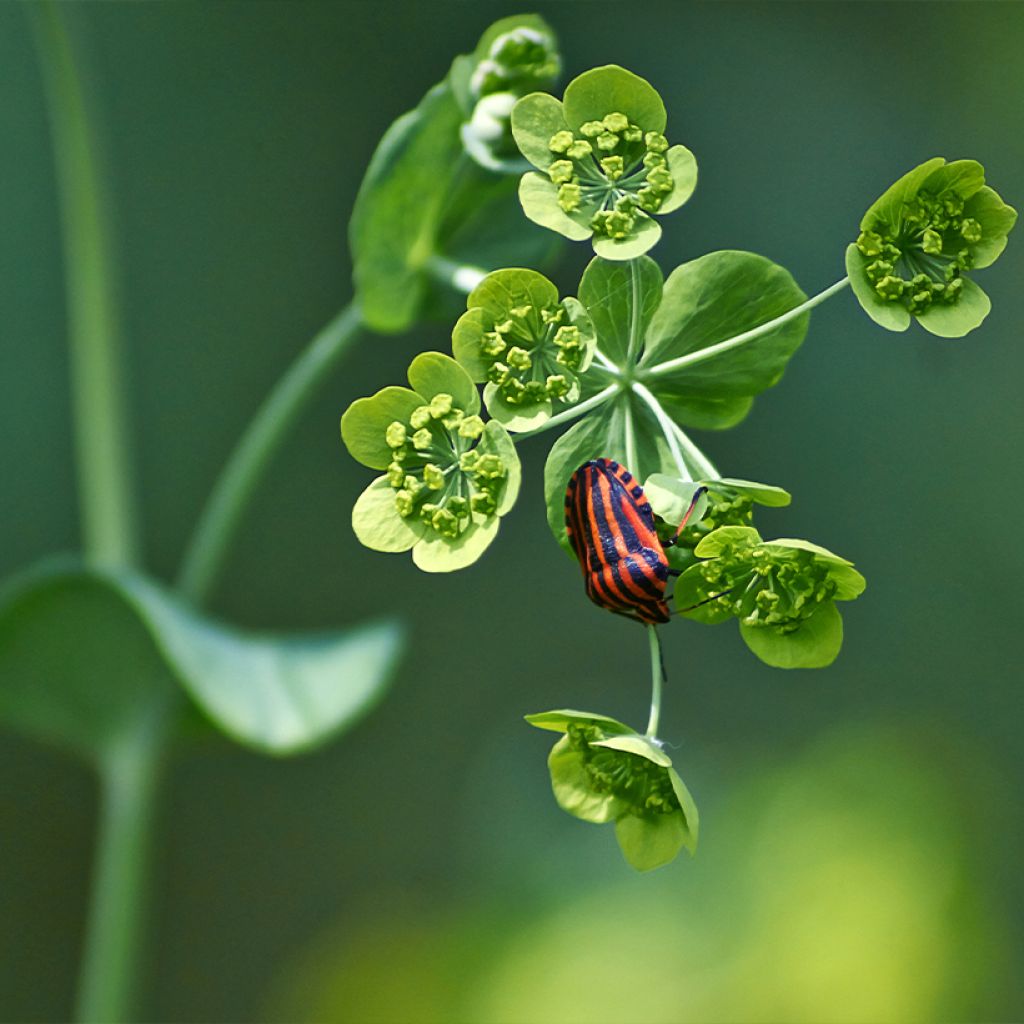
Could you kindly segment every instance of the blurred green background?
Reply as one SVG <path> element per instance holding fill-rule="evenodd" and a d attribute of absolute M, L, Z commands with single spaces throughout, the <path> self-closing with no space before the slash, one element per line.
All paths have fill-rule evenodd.
<path fill-rule="evenodd" d="M 449 344 L 444 325 L 396 338 L 366 337 L 306 416 L 257 497 L 213 605 L 220 616 L 251 627 L 321 627 L 400 610 L 413 626 L 412 651 L 383 707 L 331 749 L 302 760 L 272 763 L 213 739 L 181 751 L 164 791 L 143 1019 L 527 1022 L 1018 1020 L 1023 1012 L 1022 680 L 1016 643 L 1024 555 L 1016 523 L 1022 502 L 1022 239 L 1012 237 L 1007 255 L 982 278 L 995 307 L 983 328 L 962 342 L 878 330 L 846 293 L 815 312 L 805 349 L 739 429 L 700 439 L 724 473 L 788 486 L 794 507 L 764 515 L 767 534 L 808 536 L 854 559 L 870 581 L 866 597 L 844 610 L 848 637 L 838 663 L 823 672 L 786 674 L 757 663 L 732 629 L 680 623 L 665 634 L 670 678 L 662 729 L 703 813 L 700 854 L 643 878 L 624 865 L 610 831 L 573 822 L 551 800 L 544 758 L 551 740 L 523 725 L 521 714 L 560 705 L 598 710 L 642 726 L 649 696 L 643 637 L 591 605 L 544 523 L 541 477 L 547 439 L 524 443 L 525 491 L 493 549 L 471 570 L 444 579 L 421 576 L 408 559 L 359 549 L 347 520 L 368 473 L 341 452 L 336 419 L 349 400 L 399 380 L 412 352 Z M 376 140 L 497 17 L 522 10 L 502 3 L 89 4 L 65 11 L 86 61 L 111 179 L 130 365 L 133 440 L 145 511 L 147 564 L 172 575 L 204 496 L 248 417 L 306 339 L 350 297 L 345 223 Z M 867 205 L 898 175 L 931 155 L 979 158 L 1007 202 L 1024 204 L 1024 5 L 995 3 L 607 4 L 534 4 L 562 36 L 568 73 L 616 61 L 651 79 L 667 101 L 671 137 L 695 150 L 702 174 L 696 197 L 669 221 L 656 255 L 664 269 L 714 248 L 749 248 L 786 265 L 809 294 L 842 277 L 842 253 Z M 7 4 L 0 22 L 0 575 L 76 543 L 62 280 L 52 164 L 40 83 L 24 11 Z M 0 1019 L 59 1020 L 70 1014 L 96 807 L 92 779 L 71 760 L 4 733 L 0 750 Z M 554 276 L 570 292 L 588 254 L 576 247 Z"/>

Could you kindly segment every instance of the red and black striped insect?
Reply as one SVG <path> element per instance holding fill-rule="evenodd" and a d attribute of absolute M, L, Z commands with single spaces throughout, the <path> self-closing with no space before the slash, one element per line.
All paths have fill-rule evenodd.
<path fill-rule="evenodd" d="M 666 583 L 671 572 L 664 549 L 676 543 L 705 488 L 699 488 L 673 537 L 664 543 L 658 537 L 651 507 L 636 479 L 620 463 L 604 458 L 587 461 L 573 473 L 566 490 L 565 510 L 568 538 L 582 567 L 587 595 L 598 605 L 612 612 L 651 624 L 669 622 L 670 614 L 665 597 Z"/>

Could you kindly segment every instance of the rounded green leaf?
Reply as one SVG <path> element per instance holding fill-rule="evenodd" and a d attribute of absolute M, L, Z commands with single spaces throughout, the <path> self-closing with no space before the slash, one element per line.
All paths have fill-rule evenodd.
<path fill-rule="evenodd" d="M 480 453 L 497 455 L 508 470 L 496 510 L 496 517 L 504 516 L 514 505 L 518 497 L 521 481 L 521 464 L 514 443 L 505 428 L 500 424 L 492 420 L 485 425 L 484 432 L 477 449 Z"/>
<path fill-rule="evenodd" d="M 985 186 L 978 190 L 965 204 L 964 214 L 978 221 L 982 230 L 982 240 L 970 246 L 975 270 L 991 266 L 1006 247 L 1008 234 L 1017 221 L 1017 213 L 1014 208 L 1006 204 L 992 188 Z"/>
<path fill-rule="evenodd" d="M 395 502 L 395 494 L 386 477 L 378 477 L 361 494 L 353 507 L 352 518 L 353 530 L 358 540 L 366 547 L 380 552 L 399 553 L 410 549 L 426 534 L 426 527 L 419 519 L 412 517 L 404 518 L 399 514 Z"/>
<path fill-rule="evenodd" d="M 604 739 L 591 741 L 590 745 L 621 751 L 644 758 L 661 767 L 671 767 L 672 761 L 656 743 L 649 738 L 633 733 L 611 736 Z"/>
<path fill-rule="evenodd" d="M 985 174 L 983 166 L 978 161 L 961 159 L 949 162 L 933 171 L 921 185 L 922 189 L 940 196 L 946 192 L 952 192 L 966 200 L 975 194 L 985 184 Z"/>
<path fill-rule="evenodd" d="M 584 821 L 600 824 L 615 820 L 628 809 L 628 803 L 612 794 L 595 792 L 584 766 L 582 755 L 571 747 L 568 735 L 564 736 L 556 744 L 549 755 L 548 762 L 553 793 L 559 806 L 568 813 Z"/>
<path fill-rule="evenodd" d="M 860 252 L 855 244 L 851 243 L 847 248 L 845 256 L 846 268 L 853 293 L 863 309 L 875 323 L 890 331 L 901 332 L 908 329 L 912 318 L 908 310 L 899 302 L 885 300 L 876 291 L 866 273 L 867 259 Z"/>
<path fill-rule="evenodd" d="M 598 206 L 595 201 L 570 214 L 563 211 L 557 200 L 558 187 L 546 177 L 536 172 L 527 172 L 521 179 L 519 189 L 519 199 L 526 217 L 535 223 L 552 230 L 572 240 L 584 240 L 592 236 L 591 219 Z"/>
<path fill-rule="evenodd" d="M 737 544 L 760 543 L 762 538 L 755 528 L 744 526 L 724 526 L 716 529 L 703 538 L 694 549 L 694 553 L 699 557 L 707 559 L 720 555 L 727 549 Z"/>
<path fill-rule="evenodd" d="M 731 609 L 724 609 L 709 597 L 706 591 L 706 582 L 702 574 L 700 565 L 691 565 L 677 579 L 673 593 L 673 601 L 676 612 L 686 618 L 707 625 L 716 625 L 726 621 L 732 617 Z"/>
<path fill-rule="evenodd" d="M 452 333 L 452 348 L 455 359 L 466 371 L 474 382 L 480 383 L 486 381 L 490 360 L 483 356 L 481 346 L 486 328 L 484 322 L 483 310 L 471 308 L 458 319 Z"/>
<path fill-rule="evenodd" d="M 549 148 L 550 139 L 558 132 L 567 129 L 561 102 L 546 93 L 536 92 L 521 98 L 512 109 L 511 126 L 513 137 L 520 151 L 529 162 L 542 171 L 547 169 L 557 156 Z"/>
<path fill-rule="evenodd" d="M 660 215 L 669 213 L 682 206 L 692 195 L 697 185 L 698 173 L 696 158 L 688 148 L 682 145 L 673 145 L 665 154 L 673 181 L 672 191 L 665 197 L 657 212 Z"/>
<path fill-rule="evenodd" d="M 842 618 L 833 601 L 827 601 L 794 632 L 782 634 L 771 627 L 759 627 L 740 625 L 740 633 L 750 650 L 763 662 L 773 667 L 786 669 L 826 667 L 834 661 L 842 647 L 843 633 Z"/>
<path fill-rule="evenodd" d="M 817 560 L 827 566 L 830 579 L 838 585 L 834 598 L 838 600 L 850 600 L 859 596 L 866 589 L 866 579 L 853 567 L 853 563 L 820 546 L 804 540 L 789 538 L 780 538 L 770 542 L 771 546 L 794 548 L 808 551 L 815 555 Z"/>
<path fill-rule="evenodd" d="M 559 299 L 557 287 L 541 273 L 530 269 L 509 268 L 497 270 L 485 276 L 467 298 L 467 309 L 479 308 L 492 319 L 500 321 L 507 318 L 511 308 L 532 305 L 537 309 L 558 305 Z"/>
<path fill-rule="evenodd" d="M 523 403 L 516 405 L 510 404 L 494 383 L 488 383 L 484 390 L 484 403 L 490 417 L 510 431 L 519 432 L 535 429 L 552 417 L 552 402 L 546 399 L 536 403 Z"/>
<path fill-rule="evenodd" d="M 386 469 L 393 457 L 392 449 L 387 445 L 385 436 L 388 426 L 395 421 L 406 423 L 413 410 L 423 404 L 421 397 L 409 389 L 391 386 L 385 388 L 368 398 L 359 399 L 352 403 L 343 415 L 341 421 L 341 433 L 342 439 L 352 457 L 367 467 L 379 470 Z"/>
<path fill-rule="evenodd" d="M 472 522 L 457 539 L 451 540 L 431 531 L 412 548 L 413 563 L 422 571 L 434 573 L 452 572 L 465 568 L 477 561 L 496 537 L 501 523 L 496 515 L 483 522 Z"/>
<path fill-rule="evenodd" d="M 654 513 L 667 523 L 678 525 L 686 514 L 700 485 L 692 481 L 684 481 L 666 474 L 659 473 L 650 475 L 643 485 L 643 489 Z M 690 516 L 689 523 L 694 524 L 700 521 L 707 508 L 707 497 L 702 495 Z"/>
<path fill-rule="evenodd" d="M 600 120 L 610 113 L 617 112 L 626 115 L 630 122 L 646 131 L 663 132 L 667 119 L 664 104 L 658 92 L 644 79 L 617 65 L 607 65 L 584 72 L 569 83 L 565 90 L 563 102 L 565 122 L 574 131 L 587 121 Z"/>
<path fill-rule="evenodd" d="M 915 315 L 921 326 L 934 335 L 946 338 L 961 338 L 980 326 L 991 310 L 991 302 L 984 290 L 969 278 L 964 277 L 961 294 L 956 302 L 949 304 L 935 302 L 922 312 Z"/>
<path fill-rule="evenodd" d="M 663 278 L 660 268 L 654 260 L 644 256 L 629 264 L 605 260 L 598 256 L 589 263 L 582 276 L 579 287 L 579 298 L 586 309 L 597 335 L 597 347 L 616 365 L 624 365 L 628 354 L 631 327 L 634 322 L 633 311 L 633 275 L 635 275 L 640 304 L 636 320 L 638 333 L 641 338 L 645 335 L 650 321 L 662 298 Z"/>
<path fill-rule="evenodd" d="M 699 836 L 699 812 L 695 801 L 683 781 L 674 768 L 669 768 L 669 776 L 673 789 L 680 803 L 685 821 L 687 832 L 687 838 L 684 843 L 691 854 L 695 854 Z"/>
<path fill-rule="evenodd" d="M 669 814 L 661 814 L 641 817 L 633 814 L 626 814 L 616 821 L 616 837 L 625 859 L 637 871 L 646 872 L 667 864 L 674 860 L 687 843 L 689 838 L 684 818 L 680 812 Z"/>
<path fill-rule="evenodd" d="M 425 352 L 417 356 L 410 365 L 408 372 L 409 383 L 417 394 L 426 401 L 441 393 L 450 394 L 456 407 L 471 415 L 477 414 L 480 409 L 479 393 L 468 373 L 451 357 L 439 352 Z"/>
<path fill-rule="evenodd" d="M 714 491 L 716 482 L 751 497 L 756 503 L 766 507 L 784 507 L 790 505 L 792 500 L 791 494 L 781 487 L 733 478 L 722 478 L 718 481 L 705 481 Z"/>
<path fill-rule="evenodd" d="M 404 643 L 401 627 L 390 621 L 316 634 L 276 635 L 241 632 L 200 615 L 152 580 L 128 571 L 101 570 L 62 562 L 41 566 L 8 583 L 0 599 L 0 720 L 38 739 L 71 748 L 88 757 L 100 755 L 138 716 L 140 707 L 180 687 L 216 727 L 240 743 L 265 753 L 286 755 L 314 748 L 356 721 L 378 700 L 391 676 Z"/>
<path fill-rule="evenodd" d="M 637 219 L 629 236 L 623 240 L 605 236 L 593 235 L 593 247 L 596 254 L 603 259 L 614 261 L 632 260 L 645 254 L 660 240 L 662 232 L 661 225 L 651 217 L 638 214 Z"/>
<path fill-rule="evenodd" d="M 673 421 L 682 427 L 691 427 L 703 430 L 722 430 L 730 428 L 743 421 L 752 408 L 754 401 L 753 396 L 709 396 L 689 395 L 678 398 L 666 397 L 665 391 L 657 395 L 663 408 Z"/>
<path fill-rule="evenodd" d="M 626 734 L 635 732 L 619 721 L 603 715 L 567 709 L 561 709 L 540 713 L 523 716 L 528 723 L 542 729 L 565 733 L 570 723 L 596 726 L 607 734 Z"/>

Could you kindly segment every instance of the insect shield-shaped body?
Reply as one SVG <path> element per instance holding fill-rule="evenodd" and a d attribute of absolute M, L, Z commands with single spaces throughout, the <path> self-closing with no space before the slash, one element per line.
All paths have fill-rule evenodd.
<path fill-rule="evenodd" d="M 664 548 L 672 545 L 688 521 L 702 489 L 697 492 L 673 539 L 663 545 L 656 532 L 653 513 L 641 487 L 630 473 L 617 462 L 602 458 L 587 462 L 574 472 L 567 487 L 565 505 L 568 538 L 581 565 L 588 597 L 601 607 L 644 623 L 665 623 L 671 615 L 664 597 L 670 571 Z"/>

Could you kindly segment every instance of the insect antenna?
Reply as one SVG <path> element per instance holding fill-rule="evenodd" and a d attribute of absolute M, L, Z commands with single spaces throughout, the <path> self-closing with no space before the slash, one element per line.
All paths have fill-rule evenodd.
<path fill-rule="evenodd" d="M 681 535 L 701 498 L 708 492 L 707 486 L 702 486 L 697 489 L 683 518 L 672 538 L 663 544 L 664 548 L 672 547 L 677 544 Z"/>

